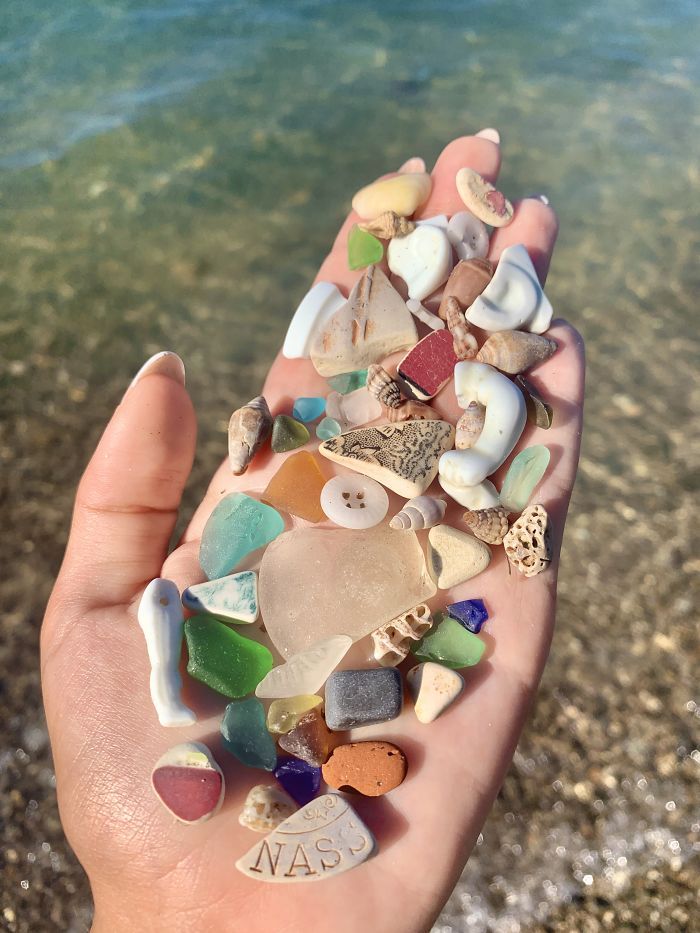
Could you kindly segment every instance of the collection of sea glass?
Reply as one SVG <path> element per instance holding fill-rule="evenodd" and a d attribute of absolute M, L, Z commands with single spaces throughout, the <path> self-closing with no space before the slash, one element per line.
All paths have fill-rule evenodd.
<path fill-rule="evenodd" d="M 424 172 L 406 173 L 371 184 L 357 193 L 352 203 L 359 220 L 347 239 L 349 268 L 363 271 L 346 299 L 334 284 L 319 281 L 304 298 L 292 318 L 282 352 L 287 358 L 309 360 L 329 385 L 324 396 L 296 398 L 292 410 L 272 415 L 263 396 L 233 413 L 228 431 L 231 472 L 240 476 L 268 441 L 280 464 L 259 498 L 236 491 L 220 499 L 201 536 L 200 565 L 207 580 L 179 592 L 172 582 L 157 578 L 145 590 L 138 612 L 151 660 L 151 695 L 162 726 L 189 726 L 197 717 L 182 701 L 179 667 L 183 634 L 187 645 L 187 674 L 229 699 L 221 723 L 222 746 L 247 767 L 273 773 L 277 783 L 252 787 L 239 818 L 244 826 L 267 835 L 236 863 L 250 878 L 275 882 L 312 881 L 330 877 L 363 862 L 377 848 L 371 833 L 338 790 L 378 797 L 399 785 L 407 774 L 407 756 L 390 741 L 349 741 L 344 732 L 395 719 L 403 709 L 404 688 L 399 668 L 411 654 L 418 663 L 405 673 L 417 721 L 430 724 L 457 700 L 465 683 L 458 671 L 478 664 L 486 647 L 478 634 L 489 616 L 483 600 L 476 597 L 436 606 L 436 594 L 474 578 L 489 566 L 493 548 L 503 545 L 511 568 L 527 577 L 547 569 L 551 556 L 547 512 L 529 499 L 549 464 L 549 450 L 540 445 L 524 449 L 512 460 L 499 493 L 490 478 L 513 452 L 527 421 L 548 429 L 553 411 L 521 374 L 554 354 L 557 344 L 545 336 L 553 313 L 524 245 L 506 247 L 496 265 L 488 260 L 489 228 L 509 224 L 514 210 L 505 196 L 470 168 L 458 171 L 455 185 L 467 209 L 454 215 L 411 220 L 431 193 L 431 177 Z M 172 747 L 155 765 L 151 782 L 162 803 L 180 822 L 195 823 L 213 816 L 224 798 L 224 775 L 207 746 L 191 741 Z M 436 396 L 453 391 L 463 413 L 455 425 L 438 413 Z M 456 527 L 444 521 L 455 502 L 466 508 Z"/>

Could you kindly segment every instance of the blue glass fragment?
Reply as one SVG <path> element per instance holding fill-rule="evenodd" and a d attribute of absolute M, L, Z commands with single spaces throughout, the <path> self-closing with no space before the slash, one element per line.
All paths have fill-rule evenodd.
<path fill-rule="evenodd" d="M 321 777 L 321 768 L 313 766 L 302 760 L 294 757 L 278 759 L 278 763 L 273 772 L 275 777 L 283 788 L 299 805 L 303 806 L 315 797 L 320 789 Z"/>
<path fill-rule="evenodd" d="M 320 417 L 325 412 L 326 400 L 322 397 L 300 397 L 295 400 L 293 408 L 293 416 L 300 421 L 308 423 Z"/>
<path fill-rule="evenodd" d="M 465 600 L 451 604 L 445 607 L 447 614 L 460 623 L 469 631 L 475 634 L 479 633 L 484 623 L 489 617 L 489 616 L 482 599 L 472 599 L 470 600 Z"/>

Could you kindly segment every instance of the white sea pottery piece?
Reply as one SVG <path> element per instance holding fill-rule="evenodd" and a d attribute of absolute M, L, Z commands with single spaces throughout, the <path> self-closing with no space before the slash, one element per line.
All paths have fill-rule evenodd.
<path fill-rule="evenodd" d="M 407 286 L 409 298 L 419 301 L 431 294 L 446 281 L 453 267 L 452 249 L 445 230 L 433 224 L 421 224 L 405 237 L 391 239 L 387 249 L 387 259 L 390 270 L 404 280 Z"/>
<path fill-rule="evenodd" d="M 312 339 L 314 332 L 322 327 L 325 322 L 345 303 L 345 299 L 335 284 L 327 282 L 317 282 L 302 300 L 295 312 L 289 325 L 283 346 L 283 355 L 288 358 L 309 358 Z"/>
<path fill-rule="evenodd" d="M 328 518 L 340 527 L 359 529 L 370 528 L 380 523 L 387 514 L 389 503 L 388 495 L 384 487 L 369 477 L 357 474 L 342 474 L 333 478 L 326 483 L 321 492 L 320 499 L 321 507 Z"/>
<path fill-rule="evenodd" d="M 496 507 L 500 502 L 499 495 L 491 480 L 486 480 L 473 486 L 463 486 L 449 481 L 444 476 L 439 475 L 438 480 L 441 487 L 448 495 L 458 503 L 468 509 L 478 509 Z"/>
<path fill-rule="evenodd" d="M 409 298 L 405 303 L 410 312 L 419 320 L 434 330 L 444 329 L 446 325 L 442 319 L 424 307 L 420 301 Z"/>
<path fill-rule="evenodd" d="M 254 571 L 243 571 L 210 581 L 190 586 L 183 591 L 182 602 L 186 608 L 196 612 L 204 612 L 239 623 L 253 623 L 258 618 L 257 575 Z"/>
<path fill-rule="evenodd" d="M 487 227 L 479 218 L 467 211 L 462 211 L 453 215 L 447 226 L 447 236 L 459 260 L 465 260 L 477 258 L 484 258 L 488 255 L 489 243 L 489 236 Z"/>
<path fill-rule="evenodd" d="M 352 645 L 352 637 L 341 634 L 318 641 L 289 658 L 287 662 L 272 669 L 258 685 L 255 692 L 258 697 L 271 698 L 283 698 L 316 694 Z"/>
<path fill-rule="evenodd" d="M 422 723 L 427 724 L 432 722 L 457 699 L 464 687 L 464 680 L 458 672 L 434 662 L 426 662 L 418 665 L 410 670 L 406 675 L 408 686 L 414 701 L 414 712 L 418 720 Z"/>
<path fill-rule="evenodd" d="M 550 327 L 553 311 L 552 307 L 540 284 L 533 263 L 524 245 L 518 244 L 505 248 L 500 257 L 493 277 L 484 290 L 466 311 L 466 318 L 471 324 L 491 332 L 504 330 L 521 329 L 538 334 L 544 333 Z"/>
<path fill-rule="evenodd" d="M 149 583 L 142 596 L 137 612 L 138 622 L 144 634 L 151 668 L 150 683 L 151 698 L 161 725 L 167 727 L 177 727 L 190 725 L 197 721 L 195 713 L 184 705 L 180 697 L 182 685 L 179 669 L 184 620 L 179 591 L 174 582 L 161 578 L 156 578 Z"/>

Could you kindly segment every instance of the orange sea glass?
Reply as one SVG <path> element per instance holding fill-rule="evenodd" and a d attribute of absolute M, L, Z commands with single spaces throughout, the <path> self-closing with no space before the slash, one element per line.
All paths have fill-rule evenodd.
<path fill-rule="evenodd" d="M 313 523 L 323 521 L 326 517 L 320 505 L 320 494 L 326 482 L 326 478 L 321 471 L 317 459 L 309 451 L 301 451 L 288 457 L 274 476 L 261 496 L 262 500 L 276 508 L 290 513 Z"/>

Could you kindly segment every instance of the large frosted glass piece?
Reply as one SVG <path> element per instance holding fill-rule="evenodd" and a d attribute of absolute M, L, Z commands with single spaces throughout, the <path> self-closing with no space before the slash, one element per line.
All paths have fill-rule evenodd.
<path fill-rule="evenodd" d="M 320 640 L 343 633 L 357 641 L 382 625 L 433 596 L 437 589 L 428 574 L 422 550 L 414 533 L 398 534 L 385 525 L 365 530 L 296 529 L 282 534 L 268 546 L 263 557 L 259 578 L 259 596 L 262 616 L 267 633 L 278 650 L 286 659 Z"/>

